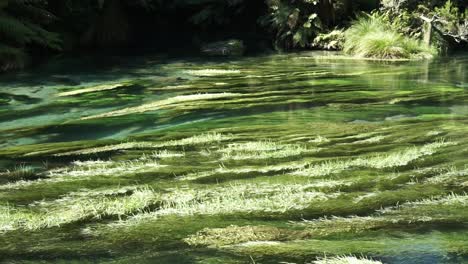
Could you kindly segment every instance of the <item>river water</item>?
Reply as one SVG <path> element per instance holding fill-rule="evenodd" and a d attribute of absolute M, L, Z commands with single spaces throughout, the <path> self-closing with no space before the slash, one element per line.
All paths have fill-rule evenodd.
<path fill-rule="evenodd" d="M 384 263 L 462 263 L 468 262 L 468 177 L 468 54 L 459 54 L 430 61 L 392 62 L 353 60 L 324 53 L 308 52 L 227 59 L 173 58 L 165 56 L 59 59 L 34 70 L 0 76 L 0 261 L 7 263 L 311 263 L 318 258 L 340 256 L 367 258 Z"/>

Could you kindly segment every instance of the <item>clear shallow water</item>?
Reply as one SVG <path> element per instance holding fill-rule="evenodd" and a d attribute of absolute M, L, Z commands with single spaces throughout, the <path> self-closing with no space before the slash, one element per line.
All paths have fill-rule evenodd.
<path fill-rule="evenodd" d="M 467 147 L 468 97 L 467 54 L 462 54 L 429 62 L 391 63 L 325 59 L 318 52 L 243 58 L 230 61 L 214 60 L 154 58 L 115 58 L 106 63 L 96 64 L 100 60 L 60 61 L 36 71 L 3 76 L 0 80 L 0 242 L 0 259 L 10 263 L 72 262 L 163 263 L 249 263 L 309 262 L 324 255 L 364 255 L 388 263 L 462 263 L 467 261 Z"/>

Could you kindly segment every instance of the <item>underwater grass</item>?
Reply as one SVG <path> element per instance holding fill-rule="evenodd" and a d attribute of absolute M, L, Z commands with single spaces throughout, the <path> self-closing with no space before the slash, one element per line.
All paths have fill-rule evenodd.
<path fill-rule="evenodd" d="M 168 215 L 188 216 L 195 215 L 212 215 L 242 213 L 282 213 L 292 210 L 298 210 L 306 208 L 312 203 L 326 200 L 330 198 L 335 198 L 339 194 L 328 194 L 320 192 L 307 190 L 308 186 L 299 184 L 231 184 L 231 185 L 198 190 L 173 190 L 172 192 L 162 195 L 159 210 L 152 212 L 139 214 L 120 224 L 127 225 L 137 224 L 142 221 L 148 221 Z"/>
<path fill-rule="evenodd" d="M 57 96 L 61 97 L 72 96 L 89 93 L 105 91 L 112 90 L 120 88 L 125 88 L 131 86 L 131 84 L 129 83 L 124 83 L 126 82 L 122 83 L 106 84 L 98 85 L 81 89 L 78 89 L 70 91 L 58 93 Z"/>
<path fill-rule="evenodd" d="M 144 104 L 139 106 L 131 107 L 105 113 L 81 118 L 81 120 L 97 119 L 98 118 L 115 117 L 141 113 L 163 109 L 169 107 L 175 107 L 180 104 L 188 102 L 207 100 L 220 99 L 234 97 L 238 97 L 242 94 L 231 93 L 223 92 L 225 93 L 201 94 L 181 95 L 166 99 Z"/>
<path fill-rule="evenodd" d="M 365 257 L 361 257 L 359 258 L 355 256 L 344 256 L 328 257 L 319 258 L 319 259 L 312 262 L 312 264 L 382 264 L 382 262 L 370 259 Z"/>
<path fill-rule="evenodd" d="M 71 163 L 71 166 L 67 166 L 50 170 L 43 172 L 38 180 L 30 181 L 20 180 L 6 184 L 0 185 L 0 190 L 5 190 L 26 189 L 30 187 L 46 184 L 79 181 L 86 179 L 102 177 L 119 177 L 133 175 L 140 173 L 154 172 L 166 167 L 168 165 L 163 165 L 153 158 L 145 157 L 142 159 L 119 161 L 120 162 L 95 160 L 87 161 L 76 161 Z"/>
<path fill-rule="evenodd" d="M 184 73 L 195 76 L 202 77 L 218 76 L 229 75 L 236 75 L 241 74 L 241 71 L 239 70 L 233 70 L 215 69 L 203 69 L 199 70 L 190 70 L 184 71 Z"/>
<path fill-rule="evenodd" d="M 190 145 L 209 144 L 213 144 L 218 142 L 230 140 L 235 138 L 231 135 L 222 134 L 214 132 L 210 132 L 176 140 L 172 140 L 164 142 L 159 143 L 150 141 L 142 141 L 128 142 L 105 146 L 92 148 L 73 151 L 55 154 L 53 155 L 58 157 L 63 156 L 74 156 L 95 154 L 107 152 L 111 152 L 128 150 L 137 149 L 157 149 L 167 147 L 186 146 Z M 168 151 L 166 150 L 160 150 L 163 151 Z"/>
<path fill-rule="evenodd" d="M 218 150 L 218 152 L 222 153 L 222 160 L 241 160 L 264 159 L 269 159 L 284 158 L 296 156 L 306 153 L 310 153 L 320 151 L 317 149 L 309 149 L 301 145 L 297 144 L 282 144 L 271 141 L 258 141 L 260 142 L 255 142 L 237 143 L 229 144 L 226 148 Z"/>
<path fill-rule="evenodd" d="M 63 225 L 88 219 L 100 219 L 104 217 L 114 216 L 120 217 L 135 213 L 146 208 L 158 200 L 158 194 L 147 188 L 142 188 L 135 190 L 129 195 L 121 197 L 114 197 L 101 195 L 89 198 L 90 193 L 83 194 L 78 196 L 78 199 L 76 194 L 73 199 L 64 198 L 47 204 L 43 204 L 43 207 L 38 210 L 31 210 L 6 206 L 0 207 L 0 231 L 9 231 L 21 229 L 30 230 L 36 230 L 44 228 L 59 227 Z M 118 190 L 113 193 L 127 193 L 128 189 L 123 190 Z M 108 190 L 106 194 L 112 194 Z"/>
<path fill-rule="evenodd" d="M 32 167 L 24 164 L 19 164 L 21 165 L 17 166 L 12 170 L 7 170 L 4 172 L 0 172 L 0 182 L 7 181 L 7 182 L 11 182 L 23 180 L 34 180 L 40 178 L 40 174 Z"/>
<path fill-rule="evenodd" d="M 148 84 L 144 94 L 128 95 L 129 90 L 88 91 L 67 97 L 57 97 L 56 86 L 47 91 L 51 99 L 38 92 L 45 105 L 40 108 L 22 103 L 10 107 L 30 109 L 19 113 L 9 110 L 1 112 L 8 128 L 13 125 L 19 129 L 2 130 L 2 146 L 15 146 L 1 149 L 1 164 L 13 172 L 15 164 L 25 163 L 35 169 L 40 179 L 15 180 L 0 187 L 2 227 L 0 255 L 8 262 L 60 261 L 129 262 L 139 260 L 150 262 L 244 263 L 250 259 L 260 262 L 310 263 L 326 253 L 328 261 L 338 260 L 363 261 L 366 256 L 391 262 L 398 258 L 409 263 L 423 255 L 437 262 L 435 256 L 466 256 L 466 160 L 467 118 L 463 85 L 464 57 L 452 65 L 437 61 L 427 64 L 419 62 L 386 64 L 362 61 L 319 61 L 301 59 L 295 54 L 269 57 L 262 60 L 247 58 L 235 62 L 181 63 L 176 66 L 166 60 L 163 72 L 155 67 L 142 73 L 155 81 Z M 79 122 L 76 118 L 144 106 L 152 103 L 156 104 L 129 116 L 119 115 L 113 120 L 102 118 Z M 188 97 L 173 103 L 164 100 L 180 96 L 223 93 L 223 89 L 241 96 L 185 101 Z M 181 71 L 202 69 L 249 69 L 233 74 L 219 72 L 194 79 Z M 60 100 L 63 104 L 49 109 L 49 100 Z M 64 118 L 41 123 L 49 116 L 42 113 Z M 437 141 L 441 136 L 455 142 Z M 154 75 L 168 75 L 164 81 Z M 31 117 L 40 109 L 39 119 Z M 133 184 L 146 184 L 151 187 L 137 186 Z M 150 113 L 152 106 L 159 111 Z M 117 80 L 114 75 L 105 78 Z M 140 72 L 131 76 L 141 77 Z"/>
<path fill-rule="evenodd" d="M 191 246 L 201 246 L 218 247 L 254 241 L 273 241 L 281 239 L 281 230 L 275 227 L 263 226 L 241 226 L 231 225 L 224 228 L 206 228 L 199 231 L 195 234 L 183 239 L 184 242 Z"/>
<path fill-rule="evenodd" d="M 400 151 L 387 154 L 365 157 L 361 157 L 354 159 L 345 160 L 329 161 L 317 164 L 312 164 L 307 167 L 298 170 L 293 173 L 294 175 L 303 176 L 316 177 L 339 173 L 347 169 L 354 167 L 365 167 L 379 169 L 405 166 L 409 164 L 409 163 L 422 157 L 434 154 L 440 148 L 456 144 L 452 142 L 440 141 L 428 144 L 419 147 L 413 147 Z"/>

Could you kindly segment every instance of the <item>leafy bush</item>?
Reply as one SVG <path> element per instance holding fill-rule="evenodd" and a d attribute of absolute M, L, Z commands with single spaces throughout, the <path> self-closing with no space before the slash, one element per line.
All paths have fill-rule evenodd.
<path fill-rule="evenodd" d="M 431 15 L 437 17 L 438 17 L 438 25 L 445 33 L 450 35 L 454 37 L 458 41 L 468 41 L 468 8 L 463 12 L 450 0 L 448 0 L 443 6 L 439 7 L 435 7 Z"/>
<path fill-rule="evenodd" d="M 390 24 L 386 23 L 385 15 L 375 14 L 359 17 L 345 33 L 344 51 L 349 54 L 361 57 L 383 59 L 404 59 L 431 58 L 435 52 L 433 48 L 427 47 L 422 44 L 416 39 L 405 36 L 396 31 Z"/>
<path fill-rule="evenodd" d="M 317 1 L 309 1 L 305 0 L 295 3 L 291 3 L 289 1 L 275 0 L 268 0 L 269 14 L 261 19 L 261 24 L 269 26 L 276 32 L 274 47 L 282 49 L 288 49 L 296 47 L 305 47 L 309 44 L 316 33 L 320 32 L 323 26 L 316 12 Z"/>
<path fill-rule="evenodd" d="M 345 37 L 345 33 L 341 30 L 334 30 L 328 33 L 321 33 L 317 35 L 312 44 L 313 47 L 321 49 L 330 50 L 342 50 L 344 45 Z"/>

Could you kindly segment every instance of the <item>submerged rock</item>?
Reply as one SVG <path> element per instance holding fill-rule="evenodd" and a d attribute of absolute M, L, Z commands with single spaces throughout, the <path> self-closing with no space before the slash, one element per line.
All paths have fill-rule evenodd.
<path fill-rule="evenodd" d="M 30 97 L 26 95 L 19 95 L 15 94 L 5 93 L 1 92 L 3 93 L 0 93 L 0 105 L 5 105 L 17 103 L 24 104 L 29 104 L 38 103 L 42 99 Z"/>
<path fill-rule="evenodd" d="M 243 41 L 234 39 L 230 40 L 210 43 L 206 44 L 201 47 L 201 52 L 206 55 L 213 56 L 242 56 L 245 50 L 245 47 Z"/>
<path fill-rule="evenodd" d="M 68 76 L 64 75 L 52 75 L 51 77 L 50 75 L 50 80 L 55 83 L 72 86 L 77 86 L 81 84 L 82 83 L 78 80 Z"/>

